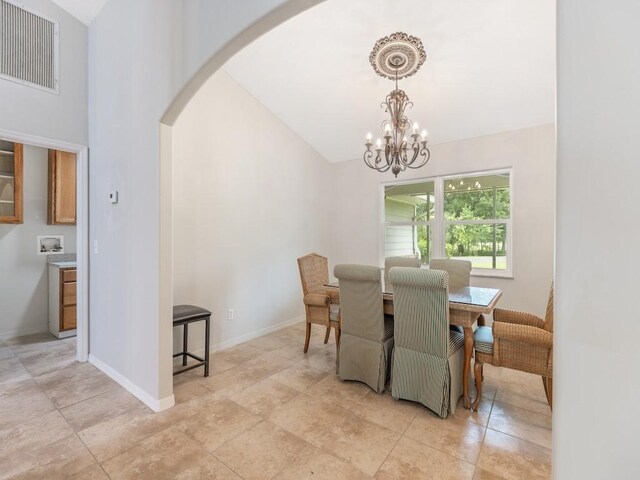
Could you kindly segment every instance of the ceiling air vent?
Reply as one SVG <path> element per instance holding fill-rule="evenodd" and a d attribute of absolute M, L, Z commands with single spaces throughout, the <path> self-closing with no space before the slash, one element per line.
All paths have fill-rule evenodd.
<path fill-rule="evenodd" d="M 58 76 L 58 23 L 12 3 L 6 0 L 0 0 L 0 78 L 12 81 L 58 94 L 59 81 Z"/>

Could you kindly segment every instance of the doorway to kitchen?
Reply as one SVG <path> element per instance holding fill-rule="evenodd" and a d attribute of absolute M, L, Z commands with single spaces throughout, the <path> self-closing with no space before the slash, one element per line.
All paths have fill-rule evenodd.
<path fill-rule="evenodd" d="M 60 339 L 75 352 L 74 361 L 87 362 L 89 352 L 88 317 L 89 290 L 88 219 L 88 150 L 86 146 L 0 129 L 0 243 L 6 243 L 1 249 L 0 269 L 2 281 L 8 283 L 1 289 L 3 314 L 0 320 L 0 345 L 15 351 L 29 351 L 29 336 L 52 340 Z M 53 368 L 56 362 L 44 355 L 43 367 Z M 20 375 L 21 369 L 17 367 L 16 375 Z"/>

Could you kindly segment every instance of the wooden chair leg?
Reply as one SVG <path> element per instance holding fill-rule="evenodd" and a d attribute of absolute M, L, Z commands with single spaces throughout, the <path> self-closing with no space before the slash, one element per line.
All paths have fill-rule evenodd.
<path fill-rule="evenodd" d="M 546 377 L 543 376 L 542 379 L 545 392 L 548 403 L 551 409 L 552 409 L 552 378 Z"/>
<path fill-rule="evenodd" d="M 331 331 L 331 327 L 330 325 L 326 327 L 325 337 L 324 342 L 324 344 L 327 344 L 330 336 Z"/>
<path fill-rule="evenodd" d="M 340 340 L 341 332 L 339 325 L 338 327 L 335 327 L 335 331 L 334 333 L 335 335 L 336 347 L 339 349 Z"/>
<path fill-rule="evenodd" d="M 305 338 L 304 353 L 307 353 L 309 345 L 311 332 L 311 324 L 312 323 L 308 322 L 306 324 L 306 333 Z"/>
<path fill-rule="evenodd" d="M 477 396 L 475 400 L 472 404 L 472 410 L 477 412 L 478 410 L 482 395 L 483 373 L 483 363 L 476 361 L 474 365 L 474 371 L 475 383 L 477 392 Z"/>

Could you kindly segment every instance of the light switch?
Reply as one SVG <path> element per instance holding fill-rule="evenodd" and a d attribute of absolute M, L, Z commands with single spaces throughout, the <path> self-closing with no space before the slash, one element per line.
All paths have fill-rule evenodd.
<path fill-rule="evenodd" d="M 109 193 L 109 199 L 112 204 L 117 204 L 118 202 L 118 191 L 113 191 Z"/>

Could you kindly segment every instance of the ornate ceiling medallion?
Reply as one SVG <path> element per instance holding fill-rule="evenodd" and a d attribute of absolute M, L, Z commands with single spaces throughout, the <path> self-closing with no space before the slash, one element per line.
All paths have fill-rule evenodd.
<path fill-rule="evenodd" d="M 375 71 L 380 76 L 394 80 L 408 77 L 416 73 L 426 60 L 426 54 L 422 42 L 419 38 L 412 36 L 402 32 L 396 32 L 377 41 L 369 57 L 369 60 Z"/>
<path fill-rule="evenodd" d="M 407 94 L 398 88 L 398 80 L 415 74 L 426 60 L 426 54 L 421 40 L 402 32 L 396 32 L 377 41 L 369 57 L 370 62 L 377 74 L 395 82 L 395 88 L 385 99 L 381 106 L 390 117 L 382 123 L 383 137 L 377 139 L 374 146 L 372 133 L 367 134 L 363 159 L 367 166 L 380 172 L 391 171 L 395 176 L 409 168 L 415 169 L 423 166 L 430 160 L 430 152 L 427 146 L 427 130 L 419 131 L 418 124 L 412 122 L 406 115 L 406 110 L 413 106 Z"/>

